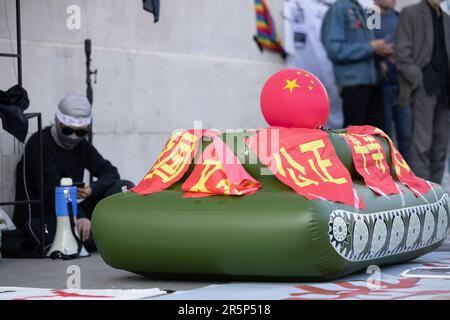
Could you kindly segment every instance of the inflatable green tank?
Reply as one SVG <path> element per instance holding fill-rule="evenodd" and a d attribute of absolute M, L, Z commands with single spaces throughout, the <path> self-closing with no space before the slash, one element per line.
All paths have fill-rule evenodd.
<path fill-rule="evenodd" d="M 324 200 L 308 200 L 281 182 L 261 163 L 249 164 L 248 158 L 253 155 L 243 140 L 255 133 L 249 132 L 222 135 L 222 139 L 228 144 L 250 175 L 261 182 L 262 188 L 256 194 L 243 196 L 213 196 L 205 198 L 182 198 L 181 185 L 186 176 L 166 190 L 145 196 L 130 192 L 116 194 L 101 201 L 95 209 L 93 216 L 93 233 L 100 253 L 106 263 L 113 267 L 144 275 L 187 279 L 200 278 L 252 279 L 257 280 L 327 280 L 343 276 L 366 268 L 370 265 L 396 264 L 408 261 L 436 249 L 445 239 L 449 224 L 448 195 L 441 186 L 434 184 L 432 189 L 422 197 L 417 197 L 407 188 L 400 184 L 403 194 L 384 196 L 375 195 L 365 184 L 354 168 L 350 148 L 340 135 L 340 131 L 327 133 L 339 158 L 351 174 L 354 186 L 365 207 L 359 210 L 351 206 Z M 386 158 L 390 160 L 388 144 L 385 139 L 377 137 L 387 152 Z"/>

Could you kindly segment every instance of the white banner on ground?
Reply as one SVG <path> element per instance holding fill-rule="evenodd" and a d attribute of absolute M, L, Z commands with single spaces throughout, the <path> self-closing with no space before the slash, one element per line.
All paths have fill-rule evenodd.
<path fill-rule="evenodd" d="M 211 285 L 203 288 L 187 291 L 179 291 L 170 295 L 153 298 L 157 300 L 307 300 L 311 299 L 318 300 L 356 300 L 397 299 L 401 300 L 408 299 L 450 299 L 450 281 L 438 279 L 405 278 L 401 276 L 402 272 L 408 269 L 416 267 L 450 267 L 450 252 L 433 252 L 408 263 L 390 266 L 381 266 L 380 269 L 375 268 L 330 282 L 298 283 L 250 283 L 235 283 L 219 285 Z M 374 274 L 372 270 L 381 270 L 379 275 Z"/>
<path fill-rule="evenodd" d="M 126 300 L 147 299 L 156 296 L 167 293 L 156 288 L 148 289 L 130 289 L 126 290 L 114 289 L 48 289 L 36 288 L 14 287 L 0 287 L 0 300 Z"/>

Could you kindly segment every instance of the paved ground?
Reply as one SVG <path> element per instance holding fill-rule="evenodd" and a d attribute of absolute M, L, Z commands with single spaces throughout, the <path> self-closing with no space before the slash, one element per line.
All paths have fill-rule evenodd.
<path fill-rule="evenodd" d="M 450 234 L 446 239 L 445 242 L 435 251 L 441 251 L 450 252 Z"/>
<path fill-rule="evenodd" d="M 99 254 L 95 254 L 90 257 L 76 260 L 68 261 L 44 259 L 4 259 L 0 260 L 0 286 L 32 287 L 43 288 L 63 289 L 67 288 L 66 282 L 69 275 L 66 272 L 69 265 L 79 265 L 81 272 L 81 287 L 84 289 L 133 289 L 156 288 L 163 290 L 187 290 L 199 288 L 211 284 L 222 284 L 217 282 L 183 281 L 168 281 L 145 278 L 128 272 L 114 269 L 105 264 Z M 443 251 L 450 252 L 450 235 L 444 243 L 437 251 Z"/>
<path fill-rule="evenodd" d="M 69 261 L 45 259 L 4 259 L 0 260 L 0 286 L 11 286 L 62 289 L 67 288 L 66 281 L 69 276 L 66 272 L 69 265 L 79 265 L 81 273 L 81 287 L 84 289 L 133 289 L 156 288 L 163 290 L 186 290 L 198 288 L 211 284 L 210 282 L 172 281 L 155 280 L 142 277 L 125 271 L 114 269 L 104 263 L 99 254 L 94 254 L 90 257 Z"/>

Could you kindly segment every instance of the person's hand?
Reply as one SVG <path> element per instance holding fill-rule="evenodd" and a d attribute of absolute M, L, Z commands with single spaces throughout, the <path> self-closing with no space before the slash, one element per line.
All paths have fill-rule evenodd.
<path fill-rule="evenodd" d="M 388 72 L 388 68 L 387 64 L 383 61 L 384 62 L 380 62 L 380 66 L 383 77 L 386 78 L 387 72 Z"/>
<path fill-rule="evenodd" d="M 371 40 L 371 45 L 376 54 L 383 56 L 389 56 L 393 54 L 393 48 L 392 44 L 387 43 L 385 40 L 381 39 Z"/>
<path fill-rule="evenodd" d="M 391 43 L 385 43 L 385 45 L 382 49 L 380 55 L 384 56 L 385 57 L 389 57 L 393 56 L 394 52 L 393 44 Z"/>
<path fill-rule="evenodd" d="M 92 193 L 92 190 L 90 186 L 88 186 L 81 188 L 77 188 L 77 195 L 78 199 L 84 199 L 90 197 Z"/>
<path fill-rule="evenodd" d="M 371 40 L 370 44 L 375 52 L 378 53 L 385 44 L 385 41 L 382 39 Z"/>
<path fill-rule="evenodd" d="M 76 225 L 78 233 L 80 237 L 83 242 L 89 239 L 91 231 L 91 222 L 89 219 L 85 218 L 81 218 L 77 219 L 77 225 Z"/>

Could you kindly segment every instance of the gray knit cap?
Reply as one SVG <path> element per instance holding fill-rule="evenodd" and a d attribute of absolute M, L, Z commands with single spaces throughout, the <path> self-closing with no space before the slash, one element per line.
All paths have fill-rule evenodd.
<path fill-rule="evenodd" d="M 58 110 L 56 114 L 57 119 L 67 126 L 80 127 L 90 125 L 91 121 L 91 106 L 88 100 L 85 96 L 76 94 L 69 94 L 61 100 L 58 106 Z"/>

